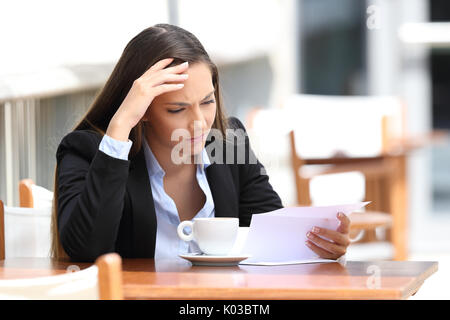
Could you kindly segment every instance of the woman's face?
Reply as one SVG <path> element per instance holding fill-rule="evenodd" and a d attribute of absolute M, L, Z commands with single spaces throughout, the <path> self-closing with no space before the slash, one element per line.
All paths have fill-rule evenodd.
<path fill-rule="evenodd" d="M 206 63 L 195 63 L 190 65 L 187 71 L 188 79 L 184 81 L 184 87 L 178 90 L 163 94 L 154 98 L 145 116 L 148 121 L 146 125 L 146 135 L 152 148 L 166 148 L 171 150 L 177 145 L 183 142 L 184 147 L 188 147 L 191 155 L 195 155 L 201 152 L 205 144 L 206 138 L 215 119 L 216 111 L 216 103 L 211 71 Z M 173 133 L 176 140 L 172 141 Z M 183 138 L 180 138 L 180 132 Z"/>

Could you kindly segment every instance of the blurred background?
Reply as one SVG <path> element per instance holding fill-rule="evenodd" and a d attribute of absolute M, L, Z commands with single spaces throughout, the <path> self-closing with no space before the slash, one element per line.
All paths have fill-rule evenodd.
<path fill-rule="evenodd" d="M 197 36 L 218 66 L 227 115 L 239 117 L 247 126 L 255 152 L 265 166 L 271 182 L 286 206 L 333 204 L 366 200 L 373 201 L 366 211 L 376 215 L 357 217 L 363 232 L 349 249 L 348 259 L 440 260 L 439 272 L 429 279 L 417 296 L 424 298 L 442 298 L 445 293 L 438 284 L 449 280 L 450 226 L 450 145 L 447 132 L 450 126 L 450 2 L 445 0 L 233 0 L 225 1 L 199 0 L 105 1 L 2 0 L 0 4 L 2 15 L 0 24 L 0 197 L 7 206 L 23 206 L 18 183 L 26 178 L 34 185 L 35 207 L 40 197 L 49 197 L 53 188 L 56 149 L 61 139 L 83 115 L 108 77 L 128 41 L 142 30 L 157 23 L 169 23 L 181 26 Z"/>

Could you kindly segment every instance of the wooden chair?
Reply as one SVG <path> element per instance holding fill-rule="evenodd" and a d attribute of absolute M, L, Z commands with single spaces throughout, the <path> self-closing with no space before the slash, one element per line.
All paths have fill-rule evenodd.
<path fill-rule="evenodd" d="M 372 202 L 365 208 L 373 213 L 390 213 L 390 217 L 375 215 L 376 219 L 369 219 L 367 215 L 353 215 L 352 223 L 354 229 L 358 226 L 366 231 L 360 241 L 368 242 L 376 239 L 375 229 L 382 225 L 387 226 L 385 239 L 393 244 L 395 260 L 407 260 L 408 245 L 408 207 L 407 158 L 410 152 L 427 145 L 445 140 L 447 132 L 436 131 L 414 136 L 408 135 L 406 131 L 406 106 L 398 97 L 372 97 L 367 96 L 355 97 L 306 95 L 298 94 L 286 98 L 281 107 L 266 109 L 258 107 L 251 110 L 246 120 L 247 130 L 251 136 L 252 147 L 270 174 L 272 184 L 280 194 L 284 202 L 290 205 L 310 205 L 312 201 L 309 183 L 313 177 L 338 173 L 359 171 L 364 174 L 365 186 L 365 198 Z M 290 135 L 291 130 L 296 130 L 296 137 L 300 140 L 301 154 L 293 158 L 295 143 Z M 296 173 L 295 185 L 290 183 L 293 168 Z M 340 150 L 345 150 L 349 155 L 336 153 Z M 368 219 L 367 223 L 360 219 Z"/>
<path fill-rule="evenodd" d="M 2 254 L 2 258 L 46 258 L 50 256 L 51 240 L 51 208 L 31 208 L 13 207 L 5 206 L 2 202 L 1 209 L 1 224 Z"/>
<path fill-rule="evenodd" d="M 272 148 L 265 147 L 258 151 L 268 159 L 273 161 L 275 156 L 265 156 L 265 149 L 277 148 L 276 157 L 282 158 L 280 167 L 288 167 L 295 170 L 295 186 L 296 192 L 291 198 L 297 198 L 298 205 L 312 205 L 309 183 L 314 177 L 339 173 L 358 172 L 364 174 L 366 199 L 372 202 L 365 208 L 373 214 L 366 224 L 367 215 L 354 215 L 352 223 L 355 230 L 358 225 L 365 230 L 357 240 L 364 242 L 374 241 L 376 237 L 375 229 L 385 227 L 388 241 L 392 241 L 395 249 L 395 259 L 404 260 L 407 256 L 407 192 L 405 151 L 393 152 L 394 144 L 405 146 L 404 142 L 398 143 L 405 134 L 405 107 L 400 99 L 393 97 L 355 97 L 304 95 L 293 95 L 285 100 L 282 107 L 269 110 L 253 109 L 247 121 L 250 127 L 255 126 L 255 136 L 261 135 L 265 140 L 277 135 L 278 144 L 272 143 Z M 300 155 L 295 149 L 295 141 L 291 133 L 294 129 L 302 147 Z M 286 176 L 285 169 L 274 168 L 278 175 L 282 174 Z M 338 150 L 348 151 L 349 157 Z M 280 184 L 281 189 L 290 192 Z"/>
<path fill-rule="evenodd" d="M 100 256 L 96 261 L 95 265 L 82 271 L 69 274 L 29 279 L 5 280 L 0 281 L 0 292 L 1 298 L 9 298 L 42 299 L 75 299 L 98 298 L 102 300 L 116 300 L 123 299 L 122 278 L 122 261 L 120 256 L 115 253 L 111 253 Z M 0 199 L 0 260 L 5 260 L 5 225 L 4 204 Z M 95 280 L 95 286 L 86 285 L 87 281 Z M 64 293 L 56 294 L 61 288 Z M 74 290 L 66 290 L 68 286 Z M 75 286 L 77 280 L 80 285 Z"/>
<path fill-rule="evenodd" d="M 0 299 L 52 300 L 123 300 L 122 261 L 120 256 L 116 253 L 110 253 L 100 256 L 95 262 L 95 264 L 83 270 L 61 274 L 43 277 L 6 280 L 0 280 Z"/>
<path fill-rule="evenodd" d="M 100 256 L 96 261 L 96 265 L 98 268 L 98 275 L 99 297 L 102 300 L 123 300 L 123 292 L 122 269 L 122 260 L 120 256 L 116 253 L 110 253 Z"/>
<path fill-rule="evenodd" d="M 290 139 L 292 159 L 292 167 L 295 178 L 297 193 L 297 201 L 300 206 L 308 206 L 312 205 L 310 190 L 310 182 L 314 177 L 339 173 L 345 173 L 357 171 L 363 173 L 367 181 L 377 181 L 377 179 L 386 177 L 392 174 L 394 168 L 388 164 L 379 159 L 375 159 L 359 162 L 353 162 L 345 163 L 340 157 L 339 160 L 325 159 L 319 159 L 315 160 L 309 159 L 303 159 L 299 157 L 296 148 L 294 131 L 290 131 Z M 392 226 L 392 216 L 388 213 L 377 211 L 367 211 L 363 213 L 353 213 L 350 215 L 351 225 L 351 236 L 354 242 L 367 242 L 377 240 L 373 235 L 377 228 L 386 228 Z M 307 165 L 315 165 L 314 170 L 307 170 Z M 370 197 L 366 192 L 366 201 L 374 201 Z M 369 233 L 369 237 L 365 236 Z"/>
<path fill-rule="evenodd" d="M 35 184 L 32 179 L 22 179 L 19 183 L 19 199 L 20 207 L 31 208 L 38 208 L 51 207 L 52 204 L 53 192 Z"/>
<path fill-rule="evenodd" d="M 34 183 L 32 179 L 22 179 L 19 183 L 19 199 L 20 207 L 34 208 L 34 205 L 32 187 Z"/>
<path fill-rule="evenodd" d="M 313 141 L 321 146 L 325 144 L 324 153 L 319 156 L 311 156 L 302 149 L 301 167 L 312 165 L 326 165 L 323 173 L 357 171 L 363 173 L 365 180 L 365 197 L 372 202 L 365 209 L 372 211 L 390 214 L 391 218 L 390 227 L 386 228 L 386 240 L 392 242 L 394 249 L 394 260 L 407 260 L 407 241 L 408 223 L 406 162 L 407 152 L 412 149 L 405 148 L 407 139 L 406 126 L 406 107 L 402 100 L 396 97 L 380 96 L 362 96 L 358 97 L 305 95 L 294 95 L 287 100 L 283 111 L 295 119 L 302 119 L 291 129 L 302 128 L 301 135 L 295 135 L 302 143 L 302 148 L 309 135 L 316 135 L 322 133 L 317 141 Z M 375 230 L 366 230 L 362 241 L 367 242 L 376 240 Z M 335 154 L 339 150 L 345 150 L 348 154 Z M 334 153 L 329 149 L 334 149 Z"/>

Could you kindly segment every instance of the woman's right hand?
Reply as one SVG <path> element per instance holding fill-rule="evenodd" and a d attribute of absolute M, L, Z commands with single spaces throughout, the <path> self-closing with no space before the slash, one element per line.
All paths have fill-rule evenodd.
<path fill-rule="evenodd" d="M 188 68 L 188 62 L 165 69 L 164 68 L 172 62 L 174 58 L 168 58 L 159 61 L 150 68 L 140 77 L 134 81 L 130 90 L 120 106 L 112 118 L 107 129 L 106 134 L 112 138 L 123 141 L 127 141 L 131 130 L 142 118 L 155 97 L 164 93 L 181 89 L 185 85 L 182 83 L 165 83 L 168 82 L 180 82 L 187 79 L 188 75 L 184 73 Z"/>

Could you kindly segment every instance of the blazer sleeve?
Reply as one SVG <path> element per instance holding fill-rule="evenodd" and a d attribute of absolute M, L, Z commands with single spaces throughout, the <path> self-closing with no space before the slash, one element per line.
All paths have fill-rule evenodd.
<path fill-rule="evenodd" d="M 262 163 L 258 160 L 251 147 L 249 139 L 244 126 L 237 118 L 229 118 L 229 126 L 234 129 L 242 129 L 245 134 L 245 164 L 238 164 L 239 170 L 239 206 L 240 222 L 241 226 L 249 226 L 250 224 L 252 214 L 264 213 L 278 209 L 283 207 L 282 202 L 279 196 L 274 190 L 269 181 L 269 177 L 266 173 L 265 169 Z"/>
<path fill-rule="evenodd" d="M 115 244 L 124 205 L 124 201 L 128 176 L 129 161 L 112 157 L 99 150 L 99 144 L 101 140 L 101 135 L 93 131 L 81 130 L 72 132 L 65 136 L 58 147 L 57 154 L 58 214 L 58 229 L 62 247 L 71 258 L 81 261 L 93 261 L 102 254 L 114 251 Z"/>

